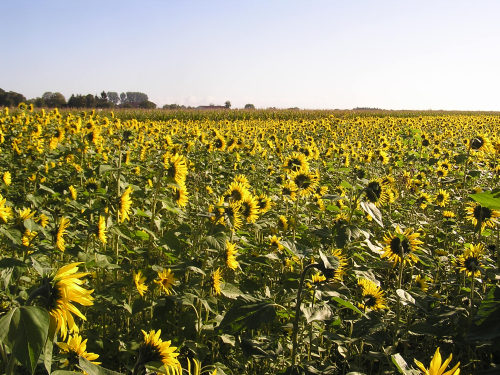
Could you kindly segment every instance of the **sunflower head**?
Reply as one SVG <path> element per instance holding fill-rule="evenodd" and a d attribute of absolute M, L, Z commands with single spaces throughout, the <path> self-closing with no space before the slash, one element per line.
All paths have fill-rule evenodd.
<path fill-rule="evenodd" d="M 403 232 L 398 224 L 394 233 L 389 233 L 384 236 L 384 241 L 385 245 L 384 252 L 381 256 L 382 258 L 387 257 L 392 262 L 394 266 L 401 262 L 410 264 L 415 263 L 419 260 L 414 253 L 414 251 L 420 249 L 420 246 L 423 242 L 418 239 L 420 232 L 415 232 L 410 228 L 408 228 Z"/>
<path fill-rule="evenodd" d="M 442 358 L 438 347 L 431 361 L 428 369 L 418 360 L 414 359 L 415 364 L 419 367 L 423 374 L 442 375 L 460 375 L 460 367 L 459 369 L 460 361 L 454 367 L 449 370 L 445 372 L 445 371 L 452 359 L 452 354 L 442 363 Z"/>
<path fill-rule="evenodd" d="M 457 258 L 456 263 L 458 267 L 460 272 L 464 272 L 468 277 L 481 277 L 481 271 L 482 261 L 485 251 L 484 244 L 477 244 L 475 245 L 471 245 L 465 249 L 464 253 Z"/>
<path fill-rule="evenodd" d="M 211 291 L 212 295 L 217 296 L 221 294 L 221 282 L 223 282 L 222 277 L 222 273 L 219 267 L 218 269 L 213 272 L 212 273 L 210 282 L 211 286 Z"/>
<path fill-rule="evenodd" d="M 483 231 L 487 227 L 493 228 L 497 224 L 499 223 L 500 211 L 496 210 L 483 206 L 478 203 L 470 203 L 466 208 L 467 215 L 466 218 L 471 221 L 477 230 Z"/>
<path fill-rule="evenodd" d="M 144 339 L 139 348 L 137 361 L 134 367 L 134 374 L 144 372 L 146 364 L 150 362 L 162 362 L 165 369 L 171 373 L 181 375 L 182 369 L 177 357 L 180 354 L 176 352 L 177 347 L 171 346 L 171 341 L 164 341 L 160 338 L 161 330 L 156 331 L 152 330 L 148 332 L 142 330 Z"/>
<path fill-rule="evenodd" d="M 387 308 L 386 301 L 384 295 L 384 293 L 379 286 L 376 285 L 373 281 L 363 278 L 358 280 L 358 284 L 362 289 L 362 301 L 359 305 L 359 307 L 366 311 L 375 310 L 381 310 Z"/>

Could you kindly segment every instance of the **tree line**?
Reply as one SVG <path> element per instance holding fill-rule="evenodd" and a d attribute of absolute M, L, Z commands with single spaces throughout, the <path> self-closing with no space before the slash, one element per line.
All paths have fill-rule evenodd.
<path fill-rule="evenodd" d="M 0 88 L 0 106 L 4 106 L 13 107 L 18 106 L 21 102 L 32 104 L 36 107 L 63 108 L 129 108 L 142 108 L 151 109 L 156 108 L 156 104 L 148 100 L 147 94 L 140 92 L 125 92 L 119 93 L 110 91 L 108 92 L 102 91 L 99 96 L 90 94 L 85 95 L 79 94 L 72 94 L 68 100 L 59 92 L 46 92 L 40 97 L 28 99 L 23 95 L 19 93 L 11 91 L 6 91 Z"/>

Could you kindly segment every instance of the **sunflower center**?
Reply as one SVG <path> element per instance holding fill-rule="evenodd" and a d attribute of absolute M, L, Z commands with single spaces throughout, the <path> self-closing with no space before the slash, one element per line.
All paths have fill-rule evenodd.
<path fill-rule="evenodd" d="M 47 305 L 49 311 L 55 309 L 57 306 L 57 301 L 62 297 L 59 288 L 51 283 L 49 285 L 49 291 Z"/>
<path fill-rule="evenodd" d="M 238 189 L 237 191 L 236 189 L 231 191 L 230 198 L 233 200 L 238 201 L 242 199 L 242 194 Z"/>
<path fill-rule="evenodd" d="M 482 222 L 491 218 L 491 214 L 492 214 L 491 210 L 489 208 L 478 205 L 478 206 L 475 207 L 473 213 L 474 216 L 478 222 Z"/>
<path fill-rule="evenodd" d="M 306 189 L 311 185 L 311 181 L 309 176 L 305 174 L 300 174 L 295 177 L 294 182 L 297 186 L 298 187 L 302 189 Z"/>
<path fill-rule="evenodd" d="M 155 345 L 151 343 L 145 343 L 141 346 L 139 354 L 143 364 L 145 364 L 149 362 L 159 362 L 163 359 L 162 358 L 159 348 Z"/>
<path fill-rule="evenodd" d="M 218 149 L 222 148 L 223 144 L 222 140 L 218 138 L 217 138 L 214 143 L 215 147 Z"/>
<path fill-rule="evenodd" d="M 481 137 L 476 137 L 472 139 L 470 145 L 472 149 L 477 150 L 481 148 L 484 144 L 484 139 Z"/>
<path fill-rule="evenodd" d="M 377 202 L 379 199 L 382 193 L 382 189 L 381 185 L 377 182 L 373 181 L 368 184 L 368 185 L 365 190 L 366 195 L 368 200 L 373 203 Z"/>
<path fill-rule="evenodd" d="M 401 240 L 399 237 L 396 237 L 391 240 L 390 247 L 392 252 L 397 255 L 401 258 L 404 258 L 411 250 L 410 244 L 407 238 L 406 237 Z"/>
<path fill-rule="evenodd" d="M 377 304 L 377 300 L 375 296 L 369 294 L 364 297 L 364 305 L 369 308 L 373 307 Z"/>
<path fill-rule="evenodd" d="M 464 265 L 466 269 L 470 272 L 474 272 L 480 269 L 480 265 L 479 260 L 475 257 L 469 257 L 464 261 Z"/>

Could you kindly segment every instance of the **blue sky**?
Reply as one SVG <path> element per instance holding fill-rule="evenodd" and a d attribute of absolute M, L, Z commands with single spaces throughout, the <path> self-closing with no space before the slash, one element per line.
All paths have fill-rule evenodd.
<path fill-rule="evenodd" d="M 98 94 L 102 91 L 142 91 L 159 106 L 168 103 L 191 105 L 222 104 L 229 99 L 235 108 L 251 102 L 258 107 L 351 108 L 360 106 L 399 109 L 500 110 L 500 21 L 500 1 L 388 1 L 254 0 L 250 1 L 186 0 L 97 1 L 91 0 L 2 0 L 0 18 L 0 43 L 3 52 L 0 61 L 0 88 L 20 92 L 29 98 L 40 96 L 46 91 L 59 91 L 68 98 L 73 93 Z"/>

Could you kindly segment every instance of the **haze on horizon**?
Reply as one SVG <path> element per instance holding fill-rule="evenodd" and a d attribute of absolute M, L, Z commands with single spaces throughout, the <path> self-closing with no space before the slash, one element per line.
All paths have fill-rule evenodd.
<path fill-rule="evenodd" d="M 173 103 L 192 106 L 213 104 L 222 105 L 228 99 L 236 108 L 252 102 L 257 108 L 275 107 L 281 108 L 294 107 L 320 109 L 371 107 L 387 109 L 500 110 L 498 88 L 500 84 L 500 2 L 479 0 L 474 2 L 458 0 L 408 2 L 402 1 L 253 0 L 249 1 L 155 0 L 133 1 L 4 0 L 0 17 L 0 41 L 2 48 L 0 88 L 21 93 L 28 98 L 38 97 L 47 91 L 60 92 L 68 99 L 71 94 L 98 94 L 102 91 L 138 91 L 146 93 L 159 107 Z"/>

